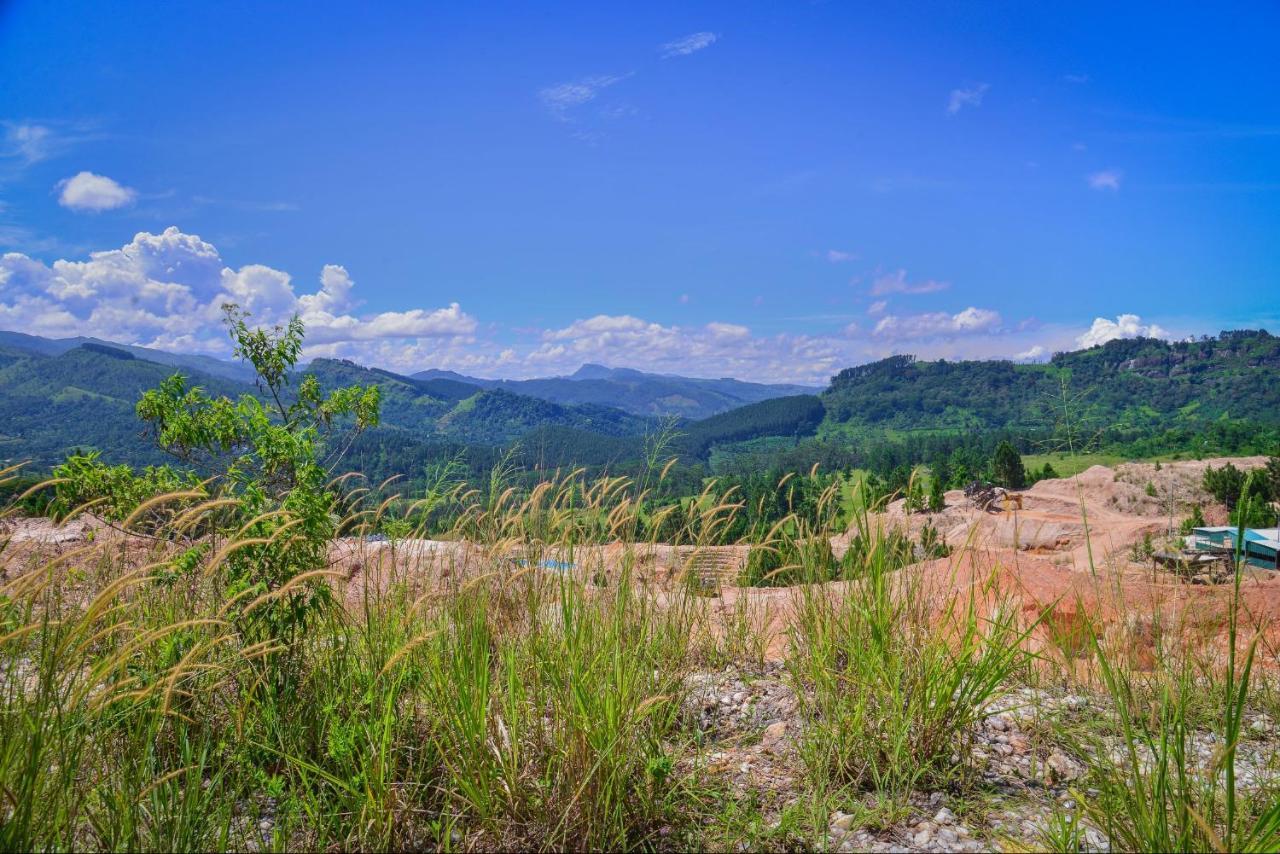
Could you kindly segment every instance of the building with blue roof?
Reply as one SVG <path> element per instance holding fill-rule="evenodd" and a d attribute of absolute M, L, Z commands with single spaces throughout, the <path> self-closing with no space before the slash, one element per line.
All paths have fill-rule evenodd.
<path fill-rule="evenodd" d="M 1245 562 L 1251 566 L 1268 569 L 1280 570 L 1280 528 L 1249 528 L 1241 529 L 1229 526 L 1207 526 L 1193 528 L 1187 543 L 1190 548 L 1199 551 L 1234 555 L 1240 551 Z"/>

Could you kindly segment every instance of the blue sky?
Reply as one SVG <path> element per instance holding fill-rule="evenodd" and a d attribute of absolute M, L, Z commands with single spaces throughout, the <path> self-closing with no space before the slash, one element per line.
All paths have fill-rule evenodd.
<path fill-rule="evenodd" d="M 1280 315 L 1280 66 L 1273 58 L 1280 6 L 1242 3 L 1225 16 L 1208 5 L 892 4 L 480 4 L 86 3 L 0 2 L 0 253 L 0 327 L 224 353 L 216 306 L 231 297 L 269 323 L 299 311 L 312 331 L 310 351 L 411 371 L 435 366 L 506 377 L 566 373 L 586 361 L 702 375 L 819 382 L 843 366 L 890 353 L 1030 358 L 1123 334 L 1183 335 L 1270 324 Z"/>

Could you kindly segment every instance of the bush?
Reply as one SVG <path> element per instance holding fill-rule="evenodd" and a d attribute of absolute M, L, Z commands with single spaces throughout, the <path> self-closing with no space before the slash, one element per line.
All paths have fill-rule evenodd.
<path fill-rule="evenodd" d="M 1026 473 L 1020 456 L 1011 443 L 1005 440 L 997 446 L 993 460 L 994 479 L 1001 485 L 1011 489 L 1020 489 L 1026 486 Z"/>
<path fill-rule="evenodd" d="M 224 555 L 217 568 L 228 604 L 226 616 L 237 627 L 243 646 L 279 650 L 259 659 L 274 690 L 288 683 L 287 651 L 330 601 L 330 587 L 321 581 L 326 571 L 328 542 L 336 534 L 335 511 L 338 496 L 328 483 L 336 452 L 326 453 L 325 437 L 336 427 L 358 431 L 378 424 L 379 388 L 354 386 L 323 394 L 314 376 L 307 376 L 295 391 L 290 389 L 290 376 L 301 351 L 305 328 L 298 318 L 272 330 L 249 329 L 244 311 L 228 303 L 223 310 L 236 354 L 253 365 L 262 397 L 245 394 L 238 401 L 210 396 L 177 373 L 143 395 L 136 408 L 160 447 L 181 461 L 183 469 L 166 466 L 135 472 L 127 466 L 108 466 L 93 454 L 74 456 L 57 469 L 57 505 L 64 512 L 88 509 L 105 519 L 151 530 L 202 501 L 218 508 L 216 513 L 198 515 L 225 537 L 240 540 L 240 547 Z M 174 526 L 170 533 L 189 537 L 198 532 Z"/>

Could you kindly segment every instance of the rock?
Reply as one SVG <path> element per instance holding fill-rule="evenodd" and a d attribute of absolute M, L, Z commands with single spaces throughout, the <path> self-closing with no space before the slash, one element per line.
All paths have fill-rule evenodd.
<path fill-rule="evenodd" d="M 768 726 L 764 731 L 762 735 L 761 742 L 762 746 L 770 746 L 774 745 L 782 739 L 786 732 L 786 721 L 779 721 Z"/>
<path fill-rule="evenodd" d="M 1045 767 L 1051 779 L 1058 782 L 1068 782 L 1078 779 L 1083 776 L 1084 770 L 1080 765 L 1059 751 L 1054 750 L 1045 761 Z"/>
<path fill-rule="evenodd" d="M 945 825 L 954 823 L 956 817 L 951 810 L 944 806 L 938 810 L 933 819 L 933 822 L 938 825 Z"/>
<path fill-rule="evenodd" d="M 853 815 L 840 812 L 833 814 L 836 816 L 830 825 L 832 829 L 837 830 L 843 833 L 851 829 L 854 819 Z"/>

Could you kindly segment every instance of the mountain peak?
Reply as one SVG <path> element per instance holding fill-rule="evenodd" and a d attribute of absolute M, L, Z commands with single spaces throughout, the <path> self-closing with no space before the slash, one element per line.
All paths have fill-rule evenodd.
<path fill-rule="evenodd" d="M 613 377 L 615 373 L 615 369 L 593 363 L 585 363 L 568 378 L 575 380 L 592 380 L 609 379 Z"/>

